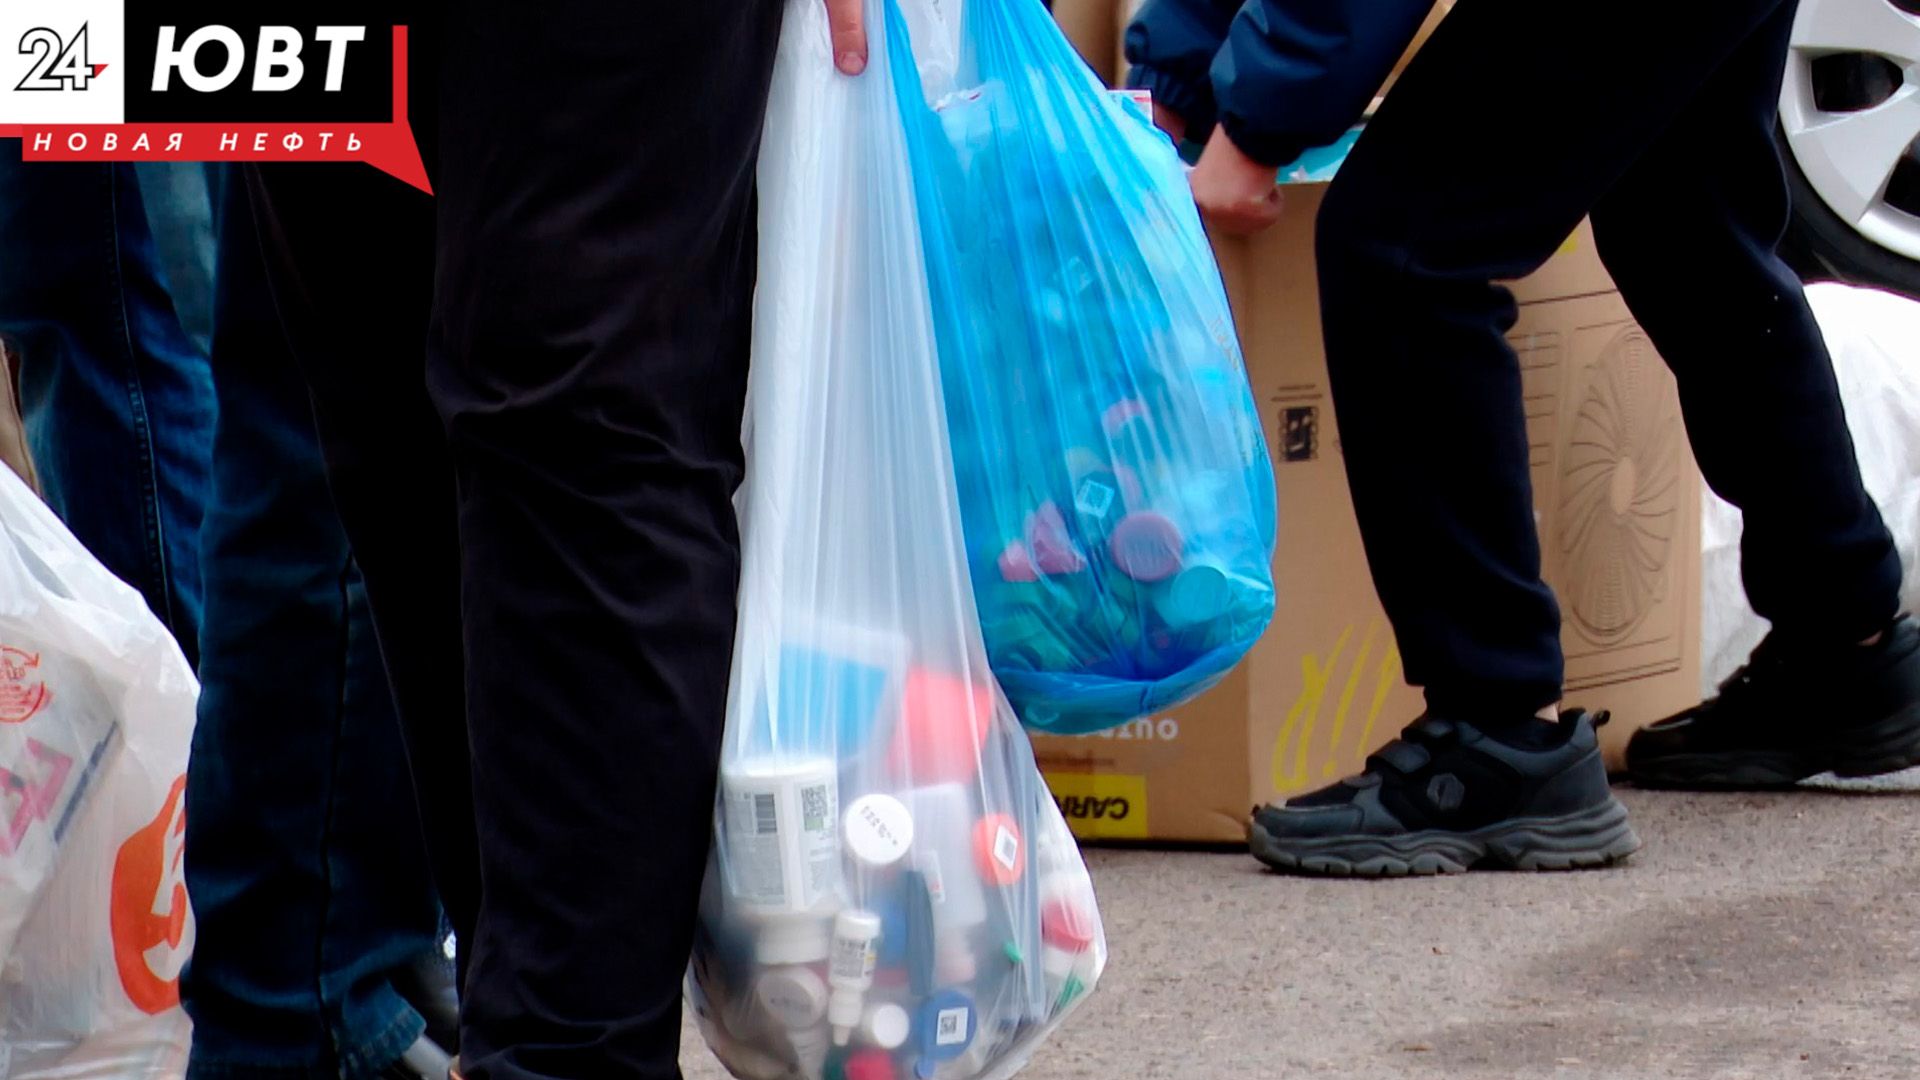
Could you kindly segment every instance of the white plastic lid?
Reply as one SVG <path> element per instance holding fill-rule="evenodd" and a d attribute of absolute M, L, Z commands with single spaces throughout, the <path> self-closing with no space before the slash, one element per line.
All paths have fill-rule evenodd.
<path fill-rule="evenodd" d="M 910 1033 L 910 1016 L 904 1007 L 890 1002 L 875 1003 L 867 1009 L 861 1029 L 864 1040 L 881 1049 L 894 1050 L 905 1044 Z"/>
<path fill-rule="evenodd" d="M 905 856 L 914 838 L 914 821 L 912 815 L 901 801 L 888 794 L 872 793 L 857 798 L 849 807 L 845 816 L 845 829 L 847 849 L 851 855 L 865 865 L 878 868 L 892 865 Z"/>
<path fill-rule="evenodd" d="M 825 1016 L 828 992 L 822 979 L 811 970 L 803 967 L 782 967 L 766 972 L 756 983 L 755 992 L 762 1005 L 775 1020 L 790 1031 L 804 1029 L 816 1024 Z"/>

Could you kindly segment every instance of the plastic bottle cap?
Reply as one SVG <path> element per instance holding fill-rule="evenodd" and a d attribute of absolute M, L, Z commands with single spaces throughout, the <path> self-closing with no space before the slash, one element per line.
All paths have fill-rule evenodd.
<path fill-rule="evenodd" d="M 905 1043 L 910 1033 L 910 1017 L 906 1009 L 897 1004 L 885 1002 L 869 1006 L 862 1024 L 862 1034 L 865 1040 L 880 1048 L 887 1050 L 896 1049 Z"/>
<path fill-rule="evenodd" d="M 1028 519 L 1028 546 L 1031 550 L 1034 564 L 1042 574 L 1052 576 L 1078 573 L 1086 567 L 1085 558 L 1073 544 L 1068 532 L 1064 516 L 1055 502 L 1046 502 Z"/>
<path fill-rule="evenodd" d="M 1189 626 L 1215 619 L 1227 611 L 1232 599 L 1232 584 L 1226 572 L 1219 566 L 1203 563 L 1184 567 L 1168 584 L 1165 594 L 1157 606 L 1170 625 Z"/>
<path fill-rule="evenodd" d="M 976 1037 L 978 1020 L 972 999 L 965 993 L 955 990 L 943 990 L 931 996 L 920 1006 L 917 1022 L 913 1025 L 920 1059 L 916 1069 L 924 1076 L 929 1066 L 960 1057 Z"/>
<path fill-rule="evenodd" d="M 902 722 L 895 735 L 892 752 L 894 772 L 922 785 L 971 781 L 978 775 L 980 758 L 991 731 L 996 695 L 991 687 L 922 668 L 910 672 L 904 694 Z"/>
<path fill-rule="evenodd" d="M 1072 952 L 1082 951 L 1091 945 L 1095 936 L 1095 925 L 1082 905 L 1067 897 L 1056 897 L 1043 903 L 1041 916 L 1043 940 L 1048 944 Z"/>
<path fill-rule="evenodd" d="M 891 1054 L 883 1050 L 870 1049 L 857 1052 L 849 1057 L 844 1068 L 845 1080 L 896 1080 L 897 1075 Z"/>
<path fill-rule="evenodd" d="M 1148 416 L 1148 411 L 1144 404 L 1134 399 L 1125 399 L 1110 406 L 1103 414 L 1102 421 L 1103 430 L 1110 436 L 1117 434 L 1132 419 Z"/>
<path fill-rule="evenodd" d="M 1005 886 L 1015 884 L 1024 873 L 1027 859 L 1024 842 L 1017 824 L 1012 817 L 1002 814 L 986 816 L 975 825 L 973 840 L 976 866 L 984 879 L 996 885 Z"/>
<path fill-rule="evenodd" d="M 790 1031 L 804 1029 L 819 1022 L 825 1015 L 828 993 L 824 981 L 810 969 L 802 967 L 782 967 L 765 972 L 756 983 L 755 992 L 762 1005 L 775 1020 Z"/>
<path fill-rule="evenodd" d="M 1178 528 L 1165 516 L 1150 511 L 1130 513 L 1115 528 L 1109 541 L 1109 548 L 1114 561 L 1121 571 L 1137 581 L 1154 582 L 1165 580 L 1180 569 L 1184 541 Z"/>
<path fill-rule="evenodd" d="M 1034 565 L 1033 559 L 1023 542 L 1017 540 L 1009 543 L 998 558 L 997 564 L 1002 580 L 1013 583 L 1032 583 L 1038 581 L 1040 575 Z"/>
<path fill-rule="evenodd" d="M 873 793 L 862 796 L 854 801 L 845 815 L 846 848 L 855 859 L 873 868 L 890 866 L 905 856 L 913 840 L 914 821 L 906 806 L 892 795 Z"/>

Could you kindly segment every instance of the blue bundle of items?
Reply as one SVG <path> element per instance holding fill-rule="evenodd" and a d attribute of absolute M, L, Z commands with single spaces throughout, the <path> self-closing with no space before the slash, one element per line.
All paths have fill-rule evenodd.
<path fill-rule="evenodd" d="M 1272 556 L 1276 512 L 1271 468 L 1221 280 L 1175 149 L 1152 125 L 1143 103 L 1103 89 L 1039 6 L 1027 0 L 969 0 L 946 75 L 936 28 L 914 26 L 919 79 L 895 77 L 908 125 L 951 445 L 974 588 L 989 662 L 1017 713 L 1029 728 L 1069 734 L 1106 729 L 1185 701 L 1218 681 L 1260 636 L 1273 614 Z"/>

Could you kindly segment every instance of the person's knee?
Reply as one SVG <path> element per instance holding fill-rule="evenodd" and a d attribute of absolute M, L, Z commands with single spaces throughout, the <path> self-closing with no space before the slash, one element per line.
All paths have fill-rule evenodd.
<path fill-rule="evenodd" d="M 1404 241 L 1391 235 L 1381 198 L 1365 185 L 1336 182 L 1327 190 L 1316 217 L 1315 240 L 1316 259 L 1323 298 L 1337 298 L 1358 290 L 1368 290 L 1393 273 L 1400 260 L 1393 254 Z"/>

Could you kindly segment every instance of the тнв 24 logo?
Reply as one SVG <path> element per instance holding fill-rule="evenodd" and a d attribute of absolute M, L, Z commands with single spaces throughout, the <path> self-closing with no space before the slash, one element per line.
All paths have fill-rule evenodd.
<path fill-rule="evenodd" d="M 59 33 L 49 27 L 36 27 L 25 32 L 20 39 L 18 52 L 31 58 L 28 69 L 14 89 L 24 91 L 86 90 L 92 79 L 100 74 L 108 65 L 91 63 L 88 58 L 88 24 L 83 23 L 71 38 L 63 39 Z"/>

